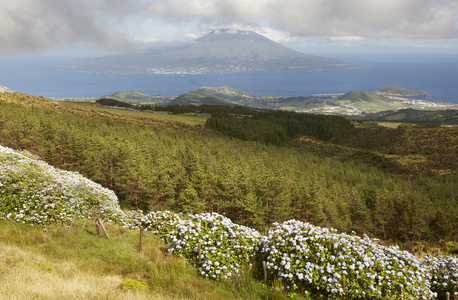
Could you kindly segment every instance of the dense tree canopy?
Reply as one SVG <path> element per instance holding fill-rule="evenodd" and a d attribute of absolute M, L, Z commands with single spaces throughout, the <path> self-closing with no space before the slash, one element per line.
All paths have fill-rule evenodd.
<path fill-rule="evenodd" d="M 251 115 L 244 115 L 224 113 L 218 113 L 212 114 L 211 118 L 207 120 L 206 127 L 219 131 L 229 136 L 238 138 L 242 140 L 250 140 L 260 142 L 265 144 L 280 145 L 298 135 L 305 135 L 314 137 L 323 140 L 328 140 L 339 134 L 347 131 L 353 129 L 352 123 L 348 120 L 342 117 L 321 115 L 306 114 L 284 111 L 253 111 Z"/>
<path fill-rule="evenodd" d="M 65 113 L 64 106 L 41 105 L 27 106 L 21 103 L 1 100 L 0 105 L 0 144 L 17 149 L 28 149 L 56 167 L 77 171 L 116 192 L 123 206 L 146 210 L 165 209 L 194 213 L 199 212 L 216 212 L 224 214 L 235 222 L 262 230 L 267 225 L 292 218 L 310 222 L 315 225 L 333 227 L 347 232 L 354 231 L 393 241 L 454 239 L 458 238 L 458 181 L 455 176 L 432 177 L 392 175 L 355 160 L 341 161 L 293 148 L 267 146 L 277 144 L 296 134 L 318 135 L 326 140 L 352 126 L 342 118 L 284 113 L 253 113 L 251 118 L 213 115 L 209 122 L 223 122 L 236 134 L 246 134 L 246 141 L 185 130 L 179 126 L 144 126 L 136 119 L 118 121 L 83 106 Z"/>

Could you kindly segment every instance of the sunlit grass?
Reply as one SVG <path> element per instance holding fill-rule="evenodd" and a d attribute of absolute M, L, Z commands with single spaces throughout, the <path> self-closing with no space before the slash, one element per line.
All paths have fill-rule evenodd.
<path fill-rule="evenodd" d="M 150 233 L 144 233 L 142 253 L 138 252 L 139 232 L 128 230 L 112 224 L 105 224 L 111 239 L 96 236 L 94 222 L 88 221 L 80 236 L 79 233 L 83 225 L 83 220 L 78 220 L 72 227 L 67 236 L 67 227 L 57 224 L 50 226 L 46 231 L 40 226 L 32 226 L 9 221 L 0 221 L 0 299 L 212 299 L 286 299 L 285 294 L 273 291 L 248 277 L 222 281 L 212 281 L 199 277 L 196 269 L 182 258 L 166 254 L 166 245 L 158 238 Z M 127 279 L 131 279 L 148 284 L 148 290 L 135 292 L 119 288 L 121 283 Z"/>
<path fill-rule="evenodd" d="M 92 271 L 82 267 L 77 260 L 69 260 L 51 259 L 32 248 L 23 248 L 19 246 L 0 242 L 0 299 L 152 299 L 159 298 L 150 294 L 120 290 L 118 287 L 124 279 L 118 274 L 105 274 L 99 271 Z"/>
<path fill-rule="evenodd" d="M 107 112 L 118 115 L 131 117 L 136 118 L 145 118 L 154 120 L 159 121 L 167 121 L 178 122 L 183 123 L 189 125 L 205 125 L 206 120 L 210 117 L 209 115 L 189 114 L 176 114 L 162 113 L 158 113 L 139 111 L 133 111 L 129 110 L 112 108 L 96 105 L 91 105 L 91 109 L 101 112 Z M 71 103 L 74 105 L 82 105 L 77 103 Z M 87 107 L 87 105 L 84 106 Z"/>
<path fill-rule="evenodd" d="M 394 129 L 398 127 L 401 123 L 399 122 L 377 122 L 378 125 L 381 126 L 389 128 L 394 128 Z"/>

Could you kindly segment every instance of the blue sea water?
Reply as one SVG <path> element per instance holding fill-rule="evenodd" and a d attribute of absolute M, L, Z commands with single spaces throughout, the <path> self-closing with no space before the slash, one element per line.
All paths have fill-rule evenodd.
<path fill-rule="evenodd" d="M 364 67 L 351 69 L 313 72 L 257 73 L 235 74 L 173 75 L 141 74 L 115 74 L 83 73 L 62 71 L 54 65 L 63 60 L 50 57 L 37 59 L 32 57 L 9 57 L 0 59 L 0 84 L 18 92 L 47 97 L 99 97 L 119 91 L 128 91 L 133 90 L 153 95 L 180 95 L 200 86 L 218 86 L 227 85 L 239 90 L 261 96 L 265 95 L 286 96 L 307 96 L 315 94 L 330 94 L 364 90 L 373 91 L 389 84 L 395 84 L 410 89 L 427 91 L 432 96 L 423 100 L 458 103 L 458 54 L 442 55 L 420 54 L 415 55 L 403 54 L 379 55 L 375 57 L 370 55 L 360 56 L 353 55 L 338 58 L 362 64 Z"/>

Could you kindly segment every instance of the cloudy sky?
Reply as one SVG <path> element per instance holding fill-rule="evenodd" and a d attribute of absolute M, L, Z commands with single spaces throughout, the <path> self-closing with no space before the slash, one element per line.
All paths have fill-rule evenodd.
<path fill-rule="evenodd" d="M 232 28 L 253 30 L 287 46 L 306 52 L 322 50 L 354 51 L 364 49 L 394 49 L 407 52 L 415 48 L 424 51 L 458 51 L 458 0 L 0 0 L 0 55 L 31 53 L 55 53 L 61 51 L 102 51 L 119 52 L 128 51 L 147 43 L 191 40 L 218 28 Z"/>

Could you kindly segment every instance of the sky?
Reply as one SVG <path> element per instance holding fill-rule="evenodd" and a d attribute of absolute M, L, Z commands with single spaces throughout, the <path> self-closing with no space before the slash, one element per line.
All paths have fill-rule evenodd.
<path fill-rule="evenodd" d="M 255 31 L 286 46 L 306 53 L 331 52 L 393 51 L 458 52 L 458 0 L 0 0 L 0 56 L 21 54 L 68 53 L 122 53 L 157 43 L 189 41 L 204 35 L 215 29 L 230 28 Z"/>

